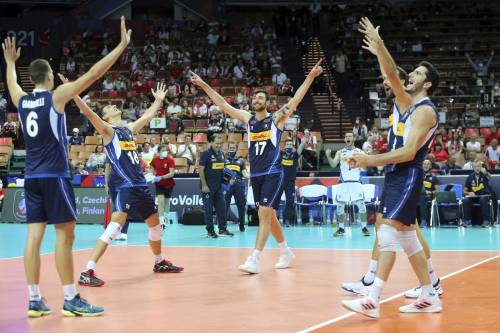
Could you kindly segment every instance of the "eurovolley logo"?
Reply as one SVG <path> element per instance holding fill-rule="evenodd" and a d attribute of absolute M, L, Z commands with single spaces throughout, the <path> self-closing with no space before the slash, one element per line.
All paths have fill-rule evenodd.
<path fill-rule="evenodd" d="M 13 211 L 16 219 L 19 220 L 26 220 L 26 206 L 24 190 L 20 189 L 15 192 L 14 197 L 13 203 L 14 207 Z"/>

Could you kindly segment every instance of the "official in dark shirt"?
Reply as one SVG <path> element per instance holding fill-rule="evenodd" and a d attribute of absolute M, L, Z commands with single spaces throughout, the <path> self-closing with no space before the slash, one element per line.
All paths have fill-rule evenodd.
<path fill-rule="evenodd" d="M 466 195 L 463 201 L 464 222 L 463 226 L 466 227 L 471 226 L 472 222 L 472 204 L 475 202 L 480 204 L 482 215 L 482 227 L 488 227 L 491 221 L 490 210 L 491 191 L 489 185 L 490 174 L 482 166 L 482 162 L 477 160 L 473 162 L 474 172 L 468 176 L 465 183 L 464 194 Z"/>
<path fill-rule="evenodd" d="M 295 183 L 299 157 L 303 150 L 306 141 L 303 139 L 297 150 L 295 150 L 292 140 L 286 140 L 285 148 L 281 154 L 283 170 L 284 170 L 284 191 L 286 199 L 285 210 L 283 219 L 286 227 L 290 226 L 290 224 L 295 224 L 296 220 L 295 211 Z"/>
<path fill-rule="evenodd" d="M 229 170 L 233 176 L 230 180 L 225 194 L 226 208 L 227 206 L 226 212 L 229 213 L 229 209 L 232 197 L 234 196 L 236 205 L 238 209 L 239 230 L 244 233 L 245 229 L 245 213 L 246 203 L 247 181 L 249 177 L 248 172 L 245 168 L 245 162 L 243 158 L 236 156 L 237 150 L 237 144 L 233 142 L 228 144 L 228 153 L 225 168 Z"/>
<path fill-rule="evenodd" d="M 426 227 L 430 219 L 430 204 L 435 194 L 439 189 L 437 178 L 431 173 L 432 167 L 432 163 L 428 160 L 424 160 L 423 165 L 424 175 L 422 191 L 420 197 L 419 207 L 420 215 L 420 227 Z"/>
<path fill-rule="evenodd" d="M 213 214 L 213 208 L 215 206 L 219 232 L 219 236 L 234 236 L 227 230 L 226 211 L 226 205 L 222 185 L 225 162 L 225 158 L 222 149 L 222 138 L 218 137 L 213 137 L 209 149 L 201 154 L 200 161 L 199 171 L 205 218 L 206 228 L 208 233 L 206 237 L 213 238 L 219 237 L 214 231 Z"/>

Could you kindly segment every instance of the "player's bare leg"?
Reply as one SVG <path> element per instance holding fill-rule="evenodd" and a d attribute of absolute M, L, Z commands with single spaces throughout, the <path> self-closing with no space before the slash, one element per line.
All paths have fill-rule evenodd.
<path fill-rule="evenodd" d="M 148 228 L 148 237 L 150 246 L 152 251 L 155 258 L 155 263 L 153 271 L 157 273 L 177 273 L 182 272 L 184 268 L 173 265 L 170 261 L 165 260 L 162 255 L 162 238 L 163 230 L 161 226 L 158 213 L 154 213 L 145 221 Z"/>
<path fill-rule="evenodd" d="M 280 248 L 280 256 L 278 262 L 276 263 L 275 268 L 280 269 L 284 269 L 289 267 L 291 263 L 295 258 L 295 256 L 287 244 L 284 236 L 282 227 L 278 219 L 276 214 L 276 210 L 273 209 L 271 219 L 271 231 Z"/>

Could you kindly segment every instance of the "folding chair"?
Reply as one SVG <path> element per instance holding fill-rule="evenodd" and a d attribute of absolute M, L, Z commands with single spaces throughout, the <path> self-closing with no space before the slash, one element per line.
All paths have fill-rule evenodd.
<path fill-rule="evenodd" d="M 440 227 L 441 225 L 441 218 L 439 208 L 451 208 L 456 207 L 456 214 L 452 217 L 448 209 L 446 213 L 450 215 L 447 219 L 456 221 L 457 228 L 461 222 L 460 220 L 462 203 L 463 191 L 463 186 L 460 184 L 447 184 L 445 185 L 439 185 L 439 192 L 437 192 L 435 197 L 432 201 L 431 206 L 431 217 L 429 223 L 431 227 L 436 225 Z"/>
<path fill-rule="evenodd" d="M 320 212 L 323 212 L 323 207 L 324 199 L 327 194 L 327 187 L 322 185 L 307 185 L 299 188 L 299 199 L 296 204 L 297 214 L 297 219 L 298 223 L 302 223 L 302 207 L 308 207 L 309 211 L 309 223 L 313 222 L 312 208 L 316 207 L 320 207 Z M 322 216 L 322 220 L 324 219 Z"/>

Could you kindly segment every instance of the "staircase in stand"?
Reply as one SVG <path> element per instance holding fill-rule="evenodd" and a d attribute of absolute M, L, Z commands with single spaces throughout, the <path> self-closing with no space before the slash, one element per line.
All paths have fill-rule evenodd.
<path fill-rule="evenodd" d="M 26 92 L 31 92 L 34 88 L 35 86 L 31 80 L 29 74 L 28 67 L 17 67 L 18 79 L 20 81 L 22 89 Z"/>

